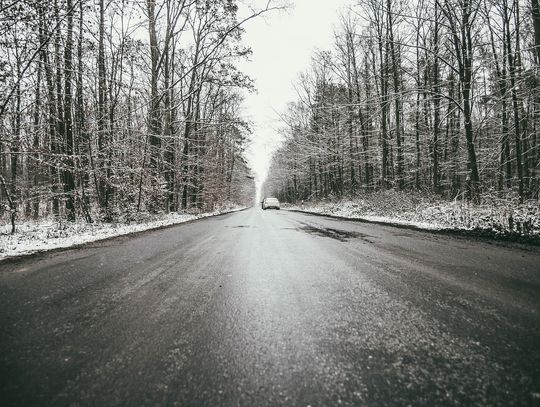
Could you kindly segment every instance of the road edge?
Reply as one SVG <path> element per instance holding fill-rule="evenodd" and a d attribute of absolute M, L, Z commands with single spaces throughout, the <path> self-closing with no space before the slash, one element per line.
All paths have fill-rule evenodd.
<path fill-rule="evenodd" d="M 411 224 L 388 222 L 369 219 L 359 217 L 353 218 L 336 215 L 325 214 L 296 209 L 292 209 L 282 208 L 290 212 L 295 212 L 313 216 L 318 216 L 341 220 L 387 226 L 403 229 L 413 230 L 428 233 L 465 238 L 474 238 L 488 242 L 509 243 L 524 245 L 528 247 L 540 247 L 540 237 L 528 236 L 524 236 L 516 234 L 499 234 L 483 229 L 467 229 L 451 228 L 431 229 Z"/>
<path fill-rule="evenodd" d="M 15 263 L 21 261 L 34 257 L 38 258 L 49 254 L 53 254 L 57 252 L 72 250 L 80 250 L 92 244 L 101 243 L 118 239 L 135 237 L 146 233 L 153 232 L 209 219 L 244 211 L 249 209 L 252 207 L 245 207 L 245 208 L 228 211 L 179 222 L 166 225 L 161 225 L 142 230 L 101 238 L 65 247 L 58 247 L 47 249 L 41 249 L 34 252 L 0 258 L 0 266 L 11 263 Z"/>

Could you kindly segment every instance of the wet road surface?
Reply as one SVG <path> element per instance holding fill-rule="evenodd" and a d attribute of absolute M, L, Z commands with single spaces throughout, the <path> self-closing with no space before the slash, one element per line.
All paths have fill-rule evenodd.
<path fill-rule="evenodd" d="M 284 405 L 305 406 L 364 405 L 540 405 L 540 252 L 537 247 L 497 244 L 383 226 L 344 221 L 285 211 L 265 211 L 254 209 L 90 245 L 84 248 L 47 254 L 19 261 L 0 263 L 0 399 L 2 405 L 111 405 L 249 406 Z"/>

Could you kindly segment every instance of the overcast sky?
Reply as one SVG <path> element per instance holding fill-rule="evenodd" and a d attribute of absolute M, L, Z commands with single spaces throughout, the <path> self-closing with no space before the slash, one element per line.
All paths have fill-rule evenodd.
<path fill-rule="evenodd" d="M 302 71 L 306 71 L 309 66 L 314 50 L 330 48 L 333 41 L 333 33 L 339 18 L 339 14 L 349 2 L 349 0 L 291 0 L 292 6 L 288 11 L 274 12 L 269 16 L 249 21 L 245 26 L 244 44 L 252 48 L 253 54 L 249 62 L 241 63 L 241 69 L 256 81 L 257 93 L 248 95 L 245 104 L 245 117 L 254 123 L 253 145 L 248 153 L 248 159 L 259 183 L 265 177 L 271 154 L 280 139 L 277 130 L 280 126 L 278 113 L 285 111 L 288 102 L 295 100 L 294 84 Z"/>

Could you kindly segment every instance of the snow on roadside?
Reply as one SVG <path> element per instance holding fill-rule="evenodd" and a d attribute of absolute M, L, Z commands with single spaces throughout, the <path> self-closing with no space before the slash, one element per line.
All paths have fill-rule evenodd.
<path fill-rule="evenodd" d="M 387 191 L 366 195 L 364 199 L 346 200 L 330 202 L 306 203 L 303 207 L 296 205 L 287 208 L 307 212 L 369 221 L 403 225 L 430 230 L 451 230 L 478 231 L 498 236 L 514 236 L 532 238 L 536 239 L 540 238 L 540 207 L 537 201 L 532 201 L 521 204 L 513 201 L 503 200 L 492 200 L 481 205 L 460 201 L 446 201 L 429 197 L 416 196 L 396 191 Z"/>
<path fill-rule="evenodd" d="M 355 211 L 348 211 L 347 208 L 341 208 L 334 206 L 330 207 L 322 205 L 306 205 L 302 207 L 295 205 L 288 205 L 285 209 L 295 210 L 309 213 L 334 216 L 351 219 L 364 220 L 370 222 L 384 223 L 400 225 L 432 230 L 438 230 L 446 228 L 438 223 L 432 223 L 409 220 L 401 218 L 398 216 L 382 216 L 376 215 L 360 214 Z"/>
<path fill-rule="evenodd" d="M 16 234 L 10 234 L 11 224 L 0 226 L 0 261 L 9 257 L 25 255 L 60 248 L 66 248 L 85 243 L 93 242 L 109 238 L 186 222 L 193 220 L 237 211 L 245 208 L 236 206 L 208 213 L 196 214 L 187 214 L 171 213 L 146 222 L 128 224 L 114 223 L 104 223 L 96 222 L 92 223 L 78 222 L 73 223 L 67 222 L 60 223 L 52 219 L 39 222 L 28 222 L 17 224 Z"/>

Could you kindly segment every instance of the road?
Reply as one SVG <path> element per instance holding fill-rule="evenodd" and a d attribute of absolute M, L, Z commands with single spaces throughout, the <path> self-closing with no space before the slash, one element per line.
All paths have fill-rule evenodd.
<path fill-rule="evenodd" d="M 265 211 L 253 209 L 63 251 L 0 264 L 0 398 L 2 406 L 125 405 L 235 406 L 436 405 L 540 405 L 540 250 L 536 247 L 507 245 L 284 211 Z"/>

